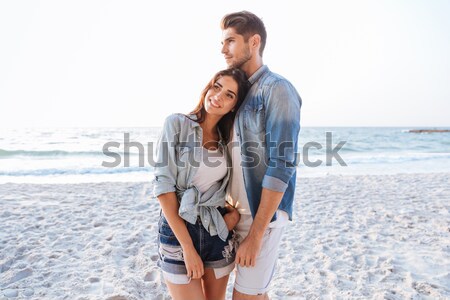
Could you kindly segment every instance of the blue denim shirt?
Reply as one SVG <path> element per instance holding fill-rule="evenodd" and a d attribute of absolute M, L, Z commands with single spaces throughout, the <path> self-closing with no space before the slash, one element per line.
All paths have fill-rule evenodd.
<path fill-rule="evenodd" d="M 252 216 L 255 217 L 260 201 L 263 188 L 285 193 L 278 208 L 287 212 L 291 221 L 292 219 L 293 203 L 295 190 L 296 176 L 298 138 L 300 130 L 300 110 L 302 101 L 298 93 L 291 83 L 281 76 L 270 71 L 265 64 L 253 74 L 249 79 L 252 86 L 237 114 L 234 125 L 241 147 L 241 156 L 245 187 Z M 275 214 L 271 221 L 277 220 Z"/>
<path fill-rule="evenodd" d="M 155 198 L 164 193 L 175 192 L 180 205 L 179 210 L 179 216 L 189 223 L 194 224 L 199 216 L 204 227 L 212 236 L 217 235 L 224 241 L 227 239 L 229 233 L 225 222 L 220 212 L 217 208 L 225 206 L 226 188 L 230 175 L 230 160 L 227 154 L 228 152 L 220 136 L 219 149 L 225 154 L 227 162 L 227 173 L 223 180 L 210 187 L 205 193 L 201 194 L 193 183 L 193 180 L 201 161 L 202 143 L 203 132 L 199 124 L 182 114 L 173 114 L 166 118 L 157 146 L 157 166 L 155 166 L 154 193 Z M 196 119 L 195 115 L 189 115 L 190 118 Z"/>

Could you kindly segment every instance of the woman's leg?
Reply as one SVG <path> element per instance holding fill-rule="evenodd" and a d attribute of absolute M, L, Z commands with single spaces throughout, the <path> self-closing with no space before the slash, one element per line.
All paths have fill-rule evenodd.
<path fill-rule="evenodd" d="M 166 280 L 165 282 L 168 288 L 173 300 L 205 300 L 205 297 L 203 293 L 202 284 L 201 279 L 192 279 L 189 284 L 173 284 Z"/>
<path fill-rule="evenodd" d="M 217 280 L 215 276 L 214 269 L 210 268 L 205 268 L 205 272 L 202 278 L 203 289 L 205 294 L 206 300 L 216 300 L 225 299 L 226 291 L 229 275 L 224 276 L 218 279 Z"/>

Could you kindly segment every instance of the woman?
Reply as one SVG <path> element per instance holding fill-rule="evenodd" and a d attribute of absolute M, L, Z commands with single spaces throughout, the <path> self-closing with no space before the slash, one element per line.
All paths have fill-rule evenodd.
<path fill-rule="evenodd" d="M 189 115 L 173 114 L 166 119 L 157 149 L 158 165 L 155 169 L 154 194 L 159 200 L 162 210 L 159 226 L 159 259 L 158 264 L 162 269 L 166 284 L 173 299 L 224 299 L 229 274 L 234 267 L 235 252 L 231 232 L 239 220 L 239 213 L 225 202 L 226 187 L 229 179 L 231 166 L 226 148 L 236 112 L 244 99 L 248 89 L 247 79 L 244 73 L 238 69 L 227 69 L 217 73 L 207 85 L 203 91 L 198 105 Z"/>

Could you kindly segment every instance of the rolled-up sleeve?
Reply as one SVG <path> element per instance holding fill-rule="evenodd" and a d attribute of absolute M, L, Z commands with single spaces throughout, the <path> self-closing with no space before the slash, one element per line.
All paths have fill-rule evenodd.
<path fill-rule="evenodd" d="M 262 186 L 268 189 L 280 192 L 285 192 L 289 181 L 295 172 L 297 163 L 297 156 L 296 154 L 300 129 L 300 112 L 302 100 L 293 86 L 287 80 L 279 80 L 273 84 L 267 92 L 269 93 L 267 98 L 265 111 L 266 115 L 265 125 L 266 129 L 266 144 L 268 156 L 268 167 L 264 176 Z"/>
<path fill-rule="evenodd" d="M 158 140 L 156 151 L 155 179 L 153 181 L 154 186 L 153 191 L 154 196 L 157 197 L 162 194 L 176 191 L 177 170 L 176 159 L 176 153 L 175 146 L 177 138 L 176 119 L 173 115 L 166 118 L 162 131 Z"/>

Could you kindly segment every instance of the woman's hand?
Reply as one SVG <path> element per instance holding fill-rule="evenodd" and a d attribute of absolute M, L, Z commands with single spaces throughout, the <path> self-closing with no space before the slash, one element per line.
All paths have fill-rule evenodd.
<path fill-rule="evenodd" d="M 238 211 L 235 207 L 231 206 L 228 202 L 225 205 L 225 210 L 226 208 L 227 212 L 223 217 L 229 231 L 233 230 L 233 229 L 239 221 L 240 219 L 240 215 Z"/>
<path fill-rule="evenodd" d="M 204 268 L 203 263 L 194 246 L 193 245 L 183 246 L 183 251 L 184 261 L 186 266 L 187 272 L 187 276 L 192 278 L 193 279 L 200 279 L 204 274 Z"/>

